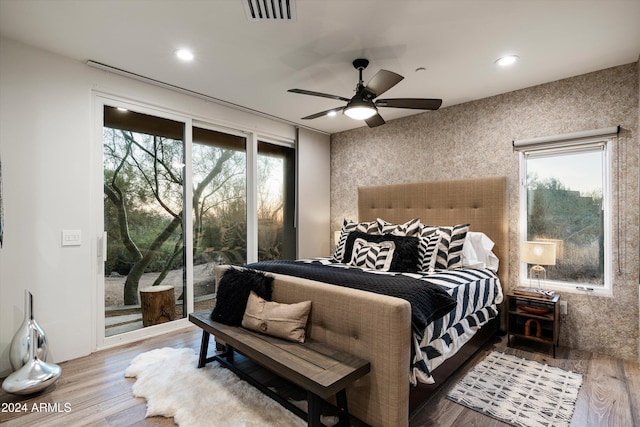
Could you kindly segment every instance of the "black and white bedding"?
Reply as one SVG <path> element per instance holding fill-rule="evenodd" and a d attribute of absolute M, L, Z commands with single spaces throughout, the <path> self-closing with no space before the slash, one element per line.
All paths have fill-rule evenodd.
<path fill-rule="evenodd" d="M 497 274 L 498 260 L 492 250 L 493 242 L 483 233 L 469 231 L 470 224 L 443 226 L 424 224 L 417 217 L 402 224 L 392 224 L 378 217 L 377 221 L 357 222 L 344 219 L 334 253 L 331 257 L 294 261 L 272 261 L 250 264 L 249 268 L 294 276 L 403 298 L 411 303 L 412 321 L 412 359 L 410 377 L 411 384 L 434 382 L 431 372 L 460 349 L 480 328 L 498 315 L 498 306 L 504 298 Z"/>
<path fill-rule="evenodd" d="M 411 304 L 412 320 L 412 328 L 415 334 L 421 337 L 428 324 L 450 312 L 456 305 L 456 299 L 449 294 L 443 287 L 398 273 L 377 274 L 373 275 L 366 273 L 372 271 L 358 268 L 346 268 L 342 269 L 328 268 L 322 262 L 277 260 L 253 263 L 245 266 L 248 268 L 263 271 L 288 275 L 347 287 L 405 299 Z"/>
<path fill-rule="evenodd" d="M 401 272 L 392 272 L 360 267 L 335 261 L 333 258 L 316 258 L 296 261 L 271 261 L 248 264 L 247 268 L 305 278 L 398 297 L 408 300 L 412 307 L 412 360 L 410 380 L 414 386 L 417 382 L 434 383 L 430 372 L 457 352 L 475 333 L 479 328 L 498 315 L 497 305 L 502 301 L 502 291 L 498 278 L 494 272 L 488 269 L 466 269 Z"/>
<path fill-rule="evenodd" d="M 471 339 L 480 328 L 499 315 L 498 308 L 503 299 L 502 289 L 498 278 L 495 272 L 489 269 L 472 269 L 465 268 L 457 270 L 443 270 L 427 273 L 422 279 L 446 288 L 448 293 L 457 300 L 456 307 L 444 316 L 436 319 L 428 325 L 421 340 L 414 336 L 412 371 L 411 380 L 413 385 L 417 382 L 434 383 L 431 372 L 449 358 L 455 355 L 461 347 Z"/>

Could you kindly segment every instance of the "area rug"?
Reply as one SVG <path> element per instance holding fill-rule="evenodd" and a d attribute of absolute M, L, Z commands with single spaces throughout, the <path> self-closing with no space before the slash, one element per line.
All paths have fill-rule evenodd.
<path fill-rule="evenodd" d="M 569 425 L 574 411 L 575 404 L 582 381 L 583 375 L 503 353 L 494 351 L 470 371 L 448 394 L 448 398 L 469 408 L 514 426 L 531 427 L 560 427 Z"/>
<path fill-rule="evenodd" d="M 125 377 L 137 377 L 132 389 L 134 396 L 146 398 L 147 402 L 147 417 L 154 416 L 173 417 L 176 424 L 182 427 L 214 426 L 219 427 L 283 427 L 306 426 L 306 422 L 292 413 L 228 370 L 214 362 L 201 369 L 197 368 L 198 356 L 194 350 L 189 348 L 163 348 L 143 353 L 134 358 L 125 373 Z M 322 422 L 333 424 L 332 416 Z"/>

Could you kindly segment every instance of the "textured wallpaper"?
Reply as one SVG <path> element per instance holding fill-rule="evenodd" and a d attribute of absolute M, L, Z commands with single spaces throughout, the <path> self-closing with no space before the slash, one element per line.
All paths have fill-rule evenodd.
<path fill-rule="evenodd" d="M 511 141 L 621 125 L 623 129 L 614 149 L 613 191 L 618 200 L 614 205 L 613 223 L 614 273 L 613 298 L 570 293 L 561 295 L 568 303 L 568 317 L 561 327 L 560 345 L 602 353 L 626 359 L 639 359 L 639 297 L 638 293 L 639 263 L 639 146 L 638 125 L 640 118 L 639 84 L 640 67 L 638 62 L 592 73 L 391 121 L 381 127 L 370 129 L 366 127 L 331 135 L 331 224 L 333 230 L 338 230 L 344 217 L 357 218 L 357 186 L 457 179 L 490 176 L 507 176 L 508 182 L 510 255 L 508 260 L 511 274 L 511 283 L 503 284 L 505 290 L 516 286 L 519 269 L 518 237 L 519 233 L 519 167 L 518 154 L 512 151 Z"/>

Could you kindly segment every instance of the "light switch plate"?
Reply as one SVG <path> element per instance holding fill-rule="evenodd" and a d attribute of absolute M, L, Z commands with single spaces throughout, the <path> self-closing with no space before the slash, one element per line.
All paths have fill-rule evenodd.
<path fill-rule="evenodd" d="M 62 230 L 62 246 L 76 246 L 81 245 L 81 230 Z"/>

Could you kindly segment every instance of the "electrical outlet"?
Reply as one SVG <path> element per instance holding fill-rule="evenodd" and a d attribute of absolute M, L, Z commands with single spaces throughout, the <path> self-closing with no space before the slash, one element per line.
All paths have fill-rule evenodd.
<path fill-rule="evenodd" d="M 567 301 L 561 301 L 559 302 L 560 306 L 560 314 L 562 315 L 566 315 L 568 314 L 568 310 Z"/>

